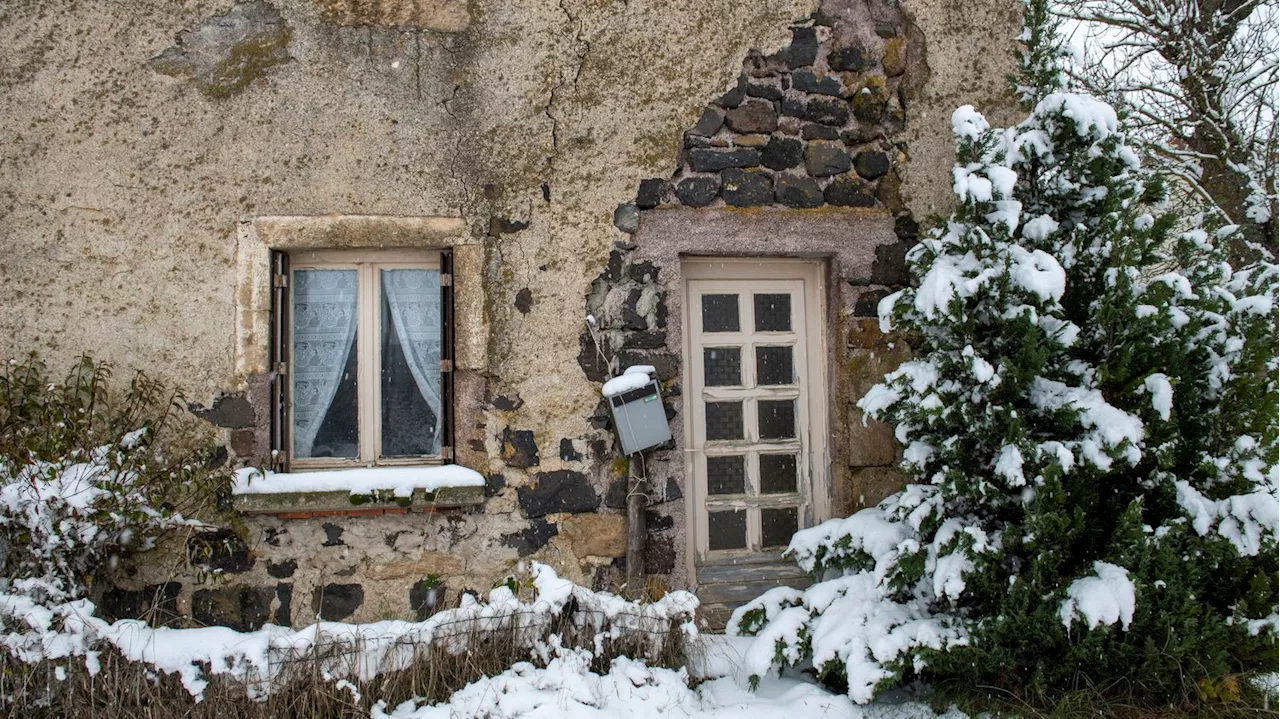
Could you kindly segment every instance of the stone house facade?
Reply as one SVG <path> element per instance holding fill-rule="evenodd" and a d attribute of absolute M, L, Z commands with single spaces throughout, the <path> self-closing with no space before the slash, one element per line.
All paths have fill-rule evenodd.
<path fill-rule="evenodd" d="M 770 585 L 803 580 L 778 554 L 792 531 L 873 503 L 901 484 L 891 432 L 863 422 L 854 402 L 911 351 L 903 340 L 879 334 L 876 302 L 908 281 L 903 257 L 926 222 L 950 209 L 951 109 L 966 102 L 1002 121 L 1013 107 L 1005 86 L 1021 16 L 1015 0 L 841 0 L 590 2 L 275 0 L 11 2 L 0 12 L 0 175 L 0 328 L 10 354 L 38 351 L 54 366 L 85 352 L 175 383 L 225 439 L 229 463 L 263 465 L 289 453 L 293 470 L 382 462 L 394 442 L 424 440 L 401 454 L 477 470 L 486 483 L 470 493 L 355 503 L 321 492 L 238 499 L 234 522 L 126 568 L 99 598 L 105 613 L 126 617 L 152 609 L 234 627 L 422 616 L 506 576 L 521 559 L 541 559 L 578 583 L 616 589 L 626 577 L 628 464 L 618 445 L 600 384 L 629 365 L 654 366 L 674 440 L 643 455 L 647 589 L 695 588 L 713 620 Z M 278 359 L 317 338 L 279 322 L 311 287 L 342 275 L 351 286 L 325 285 L 366 318 L 341 330 L 350 387 L 329 387 L 316 417 Z M 427 279 L 438 298 L 427 352 L 419 353 L 391 278 Z M 434 387 L 400 407 L 394 387 Z M 188 566 L 196 554 L 213 578 Z"/>

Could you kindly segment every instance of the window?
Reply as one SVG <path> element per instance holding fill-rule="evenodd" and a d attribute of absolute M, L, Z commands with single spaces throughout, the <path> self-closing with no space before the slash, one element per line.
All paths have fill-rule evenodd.
<path fill-rule="evenodd" d="M 448 253 L 401 250 L 309 250 L 275 254 L 273 264 L 273 356 L 273 447 L 277 467 L 301 469 L 436 463 L 451 458 L 451 394 L 450 317 L 452 308 Z"/>

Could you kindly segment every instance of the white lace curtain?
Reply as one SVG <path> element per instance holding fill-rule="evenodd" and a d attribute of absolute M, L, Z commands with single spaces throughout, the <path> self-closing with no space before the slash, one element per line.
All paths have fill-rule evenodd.
<path fill-rule="evenodd" d="M 309 269 L 294 271 L 293 324 L 293 453 L 298 458 L 311 457 L 316 436 L 331 406 L 342 380 L 349 356 L 355 345 L 358 311 L 358 278 L 356 270 L 340 269 L 331 270 Z"/>
<path fill-rule="evenodd" d="M 418 269 L 391 269 L 381 271 L 381 285 L 389 307 L 393 327 L 415 382 L 432 413 L 435 423 L 430 454 L 438 454 L 441 446 L 441 419 L 442 415 L 440 362 L 441 354 L 441 295 L 438 271 Z"/>

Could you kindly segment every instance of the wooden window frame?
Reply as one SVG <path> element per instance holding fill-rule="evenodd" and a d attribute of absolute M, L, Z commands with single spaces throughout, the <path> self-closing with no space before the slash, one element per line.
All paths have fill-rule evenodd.
<path fill-rule="evenodd" d="M 452 253 L 445 250 L 388 249 L 304 249 L 273 253 L 272 331 L 272 465 L 278 471 L 304 471 L 382 466 L 429 466 L 450 463 L 453 458 L 453 333 Z M 358 273 L 356 350 L 358 369 L 357 384 L 359 452 L 357 458 L 297 458 L 292 456 L 293 436 L 290 360 L 293 356 L 292 293 L 295 272 L 308 269 L 352 269 Z M 382 269 L 430 269 L 440 272 L 441 298 L 441 453 L 406 457 L 381 457 L 382 427 L 381 396 L 380 285 Z"/>

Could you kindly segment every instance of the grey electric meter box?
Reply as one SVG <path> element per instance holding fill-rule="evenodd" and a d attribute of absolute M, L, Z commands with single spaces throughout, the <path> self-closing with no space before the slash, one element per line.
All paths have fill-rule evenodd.
<path fill-rule="evenodd" d="M 624 454 L 629 455 L 669 441 L 672 437 L 657 382 L 652 380 L 645 386 L 618 394 L 607 398 Z"/>

